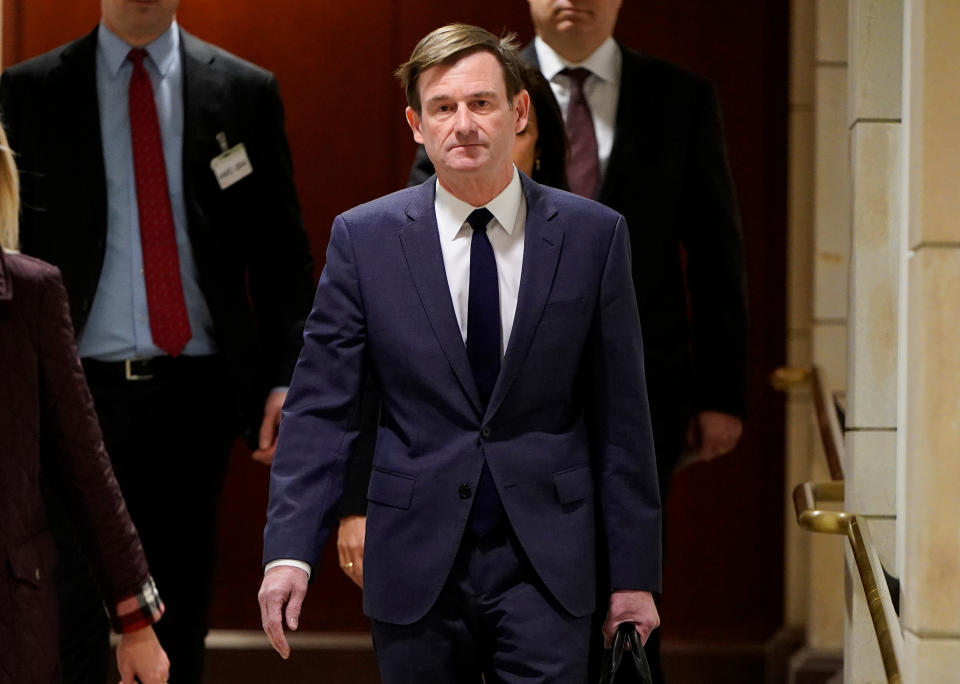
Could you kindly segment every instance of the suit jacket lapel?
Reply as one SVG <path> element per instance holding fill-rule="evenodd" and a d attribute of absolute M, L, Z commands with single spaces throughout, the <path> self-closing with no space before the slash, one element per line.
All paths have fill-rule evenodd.
<path fill-rule="evenodd" d="M 610 205 L 613 192 L 617 187 L 623 187 L 622 179 L 635 177 L 637 173 L 636 163 L 649 157 L 642 152 L 635 152 L 645 145 L 642 135 L 652 130 L 649 126 L 647 120 L 650 109 L 649 102 L 645 105 L 642 98 L 649 92 L 647 88 L 637 86 L 644 78 L 644 56 L 619 45 L 623 59 L 620 90 L 618 100 L 613 147 L 597 198 L 600 203 Z"/>
<path fill-rule="evenodd" d="M 481 402 L 451 299 L 439 239 L 434 202 L 436 176 L 433 176 L 420 186 L 415 198 L 406 211 L 409 222 L 400 232 L 399 236 L 406 261 L 431 326 L 451 367 L 478 414 L 482 413 Z"/>
<path fill-rule="evenodd" d="M 534 41 L 530 41 L 520 52 L 520 57 L 526 62 L 539 70 L 540 69 L 539 60 L 536 51 Z"/>
<path fill-rule="evenodd" d="M 97 91 L 96 62 L 97 29 L 63 49 L 60 63 L 50 76 L 50 87 L 60 92 L 59 101 L 65 103 L 64 111 L 70 112 L 58 141 L 59 154 L 68 166 L 81 159 L 83 168 L 67 172 L 76 182 L 85 185 L 86 191 L 80 194 L 90 204 L 86 208 L 77 206 L 74 215 L 82 221 L 75 229 L 88 231 L 90 244 L 95 244 L 106 235 L 107 209 L 106 185 Z"/>
<path fill-rule="evenodd" d="M 486 412 L 486 418 L 491 417 L 500 406 L 525 359 L 547 300 L 551 290 L 563 240 L 563 229 L 553 219 L 558 212 L 537 184 L 521 173 L 521 181 L 527 204 L 522 271 L 515 319 L 499 376 Z"/>
<path fill-rule="evenodd" d="M 219 151 L 215 136 L 222 130 L 220 108 L 224 106 L 224 99 L 221 95 L 226 80 L 219 72 L 215 52 L 204 43 L 181 29 L 181 51 L 183 86 L 184 121 L 182 159 L 183 187 L 188 214 L 188 230 L 195 245 L 197 240 L 197 233 L 205 222 L 203 208 L 196 191 L 199 186 L 197 175 L 209 171 L 209 162 Z M 241 141 L 227 141 L 232 145 Z"/>

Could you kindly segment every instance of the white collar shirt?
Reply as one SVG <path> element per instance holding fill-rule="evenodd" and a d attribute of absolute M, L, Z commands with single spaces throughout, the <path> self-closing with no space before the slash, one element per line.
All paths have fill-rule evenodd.
<path fill-rule="evenodd" d="M 591 110 L 597 142 L 601 176 L 605 175 L 614 143 L 617 110 L 622 76 L 622 53 L 615 40 L 611 36 L 603 43 L 585 60 L 579 63 L 573 63 L 563 58 L 538 35 L 533 42 L 542 74 L 550 84 L 565 120 L 569 109 L 571 78 L 560 72 L 567 68 L 587 68 L 591 73 L 584 83 L 584 94 Z"/>
<path fill-rule="evenodd" d="M 493 214 L 494 220 L 488 225 L 487 234 L 493 250 L 497 267 L 501 320 L 501 356 L 505 353 L 515 317 L 523 263 L 526 205 L 518 172 L 514 167 L 512 180 L 502 192 L 484 206 Z M 468 319 L 470 259 L 473 230 L 466 222 L 468 216 L 477 208 L 460 200 L 443 187 L 437 179 L 436 187 L 435 210 L 442 255 L 451 298 L 462 338 L 466 342 Z"/>

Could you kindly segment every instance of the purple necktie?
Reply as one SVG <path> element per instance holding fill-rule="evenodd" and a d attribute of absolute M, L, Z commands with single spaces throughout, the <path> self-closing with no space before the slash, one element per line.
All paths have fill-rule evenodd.
<path fill-rule="evenodd" d="M 563 69 L 560 73 L 568 77 L 570 82 L 570 98 L 565 125 L 570 147 L 570 158 L 567 171 L 570 188 L 572 192 L 591 199 L 595 198 L 599 185 L 600 177 L 598 147 L 592 114 L 583 90 L 584 83 L 591 73 L 588 69 L 583 68 Z"/>

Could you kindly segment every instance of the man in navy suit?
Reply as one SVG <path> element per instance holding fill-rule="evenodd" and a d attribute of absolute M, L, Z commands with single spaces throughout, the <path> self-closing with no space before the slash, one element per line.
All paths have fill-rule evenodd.
<path fill-rule="evenodd" d="M 526 126 L 530 98 L 520 85 L 519 58 L 512 45 L 479 28 L 451 24 L 426 36 L 398 72 L 409 99 L 406 115 L 416 141 L 423 143 L 438 172 L 425 183 L 357 207 L 334 219 L 327 257 L 287 401 L 272 472 L 264 557 L 266 570 L 259 596 L 265 632 L 284 659 L 290 655 L 283 628 L 296 629 L 310 573 L 332 528 L 359 426 L 359 404 L 366 375 L 374 376 L 383 398 L 370 486 L 364 573 L 364 610 L 372 619 L 374 642 L 384 682 L 516 682 L 584 682 L 596 600 L 596 548 L 603 548 L 610 595 L 603 632 L 608 639 L 621 622 L 633 622 L 644 640 L 659 622 L 651 594 L 660 586 L 660 507 L 627 226 L 622 216 L 594 202 L 535 184 L 512 164 L 513 137 Z"/>

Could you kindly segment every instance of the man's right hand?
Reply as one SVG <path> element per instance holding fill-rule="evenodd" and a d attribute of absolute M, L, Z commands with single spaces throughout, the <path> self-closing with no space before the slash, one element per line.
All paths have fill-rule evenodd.
<path fill-rule="evenodd" d="M 296 631 L 303 600 L 307 590 L 308 575 L 304 570 L 290 566 L 277 565 L 266 572 L 258 594 L 263 628 L 273 647 L 285 660 L 290 657 L 290 647 L 284 635 L 284 617 L 288 629 Z"/>
<path fill-rule="evenodd" d="M 137 681 L 147 684 L 165 684 L 168 678 L 169 662 L 167 655 L 161 646 L 151 625 L 140 629 L 120 635 L 116 650 L 117 666 L 122 679 L 121 684 L 133 684 Z"/>

